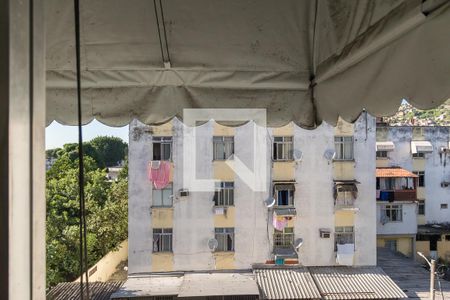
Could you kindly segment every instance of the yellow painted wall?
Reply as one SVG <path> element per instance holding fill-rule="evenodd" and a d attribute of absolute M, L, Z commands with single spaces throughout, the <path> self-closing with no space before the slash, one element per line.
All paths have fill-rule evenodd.
<path fill-rule="evenodd" d="M 355 161 L 334 161 L 333 164 L 333 178 L 336 180 L 353 180 L 355 179 L 354 174 Z"/>
<path fill-rule="evenodd" d="M 384 236 L 382 237 L 377 237 L 377 247 L 385 247 L 386 241 L 389 240 L 396 240 L 397 242 L 397 251 L 409 257 L 412 257 L 413 253 L 412 244 L 412 237 L 406 236 L 408 237 L 388 236 Z"/>
<path fill-rule="evenodd" d="M 226 208 L 227 212 L 223 215 L 214 215 L 214 226 L 217 228 L 224 228 L 235 227 L 235 206 L 231 206 Z"/>
<path fill-rule="evenodd" d="M 295 178 L 295 162 L 291 161 L 285 161 L 281 162 L 274 162 L 273 165 L 273 180 L 294 180 Z"/>
<path fill-rule="evenodd" d="M 215 265 L 216 269 L 235 269 L 234 252 L 216 252 L 214 253 Z"/>
<path fill-rule="evenodd" d="M 350 211 L 345 211 L 339 210 L 341 211 L 336 211 L 335 216 L 335 225 L 336 227 L 345 226 L 354 226 L 354 212 Z"/>
<path fill-rule="evenodd" d="M 376 167 L 379 168 L 383 167 L 387 167 L 391 166 L 389 164 L 389 159 L 381 158 L 377 158 L 376 161 Z"/>
<path fill-rule="evenodd" d="M 235 128 L 233 127 L 224 126 L 217 123 L 214 123 L 213 131 L 213 135 L 216 136 L 234 136 L 235 134 Z"/>
<path fill-rule="evenodd" d="M 418 225 L 423 225 L 427 223 L 426 220 L 425 215 L 418 215 L 417 218 Z"/>
<path fill-rule="evenodd" d="M 173 271 L 173 253 L 152 253 L 152 258 L 151 256 L 152 261 L 151 265 L 152 267 L 152 272 L 168 272 Z"/>
<path fill-rule="evenodd" d="M 235 174 L 233 170 L 227 164 L 227 162 L 223 161 L 213 161 L 213 175 L 214 179 L 220 180 L 223 181 L 234 181 L 235 177 Z M 234 162 L 233 161 L 229 161 L 229 163 L 233 164 Z"/>
<path fill-rule="evenodd" d="M 274 127 L 272 132 L 273 136 L 292 136 L 294 133 L 294 129 L 293 124 L 291 121 L 290 123 L 282 127 L 275 128 Z"/>
<path fill-rule="evenodd" d="M 353 136 L 354 132 L 354 125 L 343 120 L 344 119 L 339 118 L 337 124 L 335 128 L 335 135 L 340 136 Z"/>
<path fill-rule="evenodd" d="M 430 242 L 428 241 L 416 241 L 416 251 L 418 252 L 422 252 L 425 256 L 429 257 L 430 253 Z"/>
<path fill-rule="evenodd" d="M 445 235 L 442 235 L 442 240 L 437 242 L 437 246 L 438 256 L 442 259 L 447 261 L 450 262 L 450 241 L 446 241 L 445 239 Z"/>
<path fill-rule="evenodd" d="M 412 161 L 412 165 L 413 171 L 424 171 L 426 166 L 426 159 L 422 158 L 413 158 Z"/>
<path fill-rule="evenodd" d="M 152 222 L 152 228 L 172 228 L 173 226 L 173 208 L 152 208 L 152 214 L 151 218 Z"/>
<path fill-rule="evenodd" d="M 170 121 L 166 123 L 161 125 L 151 127 L 153 132 L 152 135 L 155 136 L 172 136 L 173 134 L 173 121 Z"/>
<path fill-rule="evenodd" d="M 417 187 L 417 198 L 420 199 L 426 199 L 425 194 L 425 188 L 423 187 Z"/>

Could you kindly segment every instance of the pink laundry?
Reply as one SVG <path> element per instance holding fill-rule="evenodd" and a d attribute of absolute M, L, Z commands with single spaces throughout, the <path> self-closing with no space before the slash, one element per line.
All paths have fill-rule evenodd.
<path fill-rule="evenodd" d="M 275 214 L 273 216 L 273 224 L 274 228 L 280 231 L 281 231 L 287 226 L 288 222 L 287 218 L 283 217 L 280 217 Z"/>
<path fill-rule="evenodd" d="M 166 187 L 169 183 L 170 177 L 170 163 L 166 161 L 153 161 L 149 163 L 148 170 L 148 178 L 153 184 L 154 188 L 158 189 L 162 189 Z"/>

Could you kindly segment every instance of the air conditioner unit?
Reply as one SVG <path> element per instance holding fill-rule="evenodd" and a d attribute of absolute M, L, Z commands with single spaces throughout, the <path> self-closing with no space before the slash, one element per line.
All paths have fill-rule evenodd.
<path fill-rule="evenodd" d="M 331 234 L 331 230 L 329 229 L 319 229 L 320 237 L 321 238 L 330 238 Z"/>
<path fill-rule="evenodd" d="M 180 189 L 179 192 L 180 197 L 184 197 L 189 196 L 189 190 L 187 189 Z"/>
<path fill-rule="evenodd" d="M 214 214 L 217 215 L 226 215 L 227 211 L 227 208 L 225 207 L 214 207 Z"/>

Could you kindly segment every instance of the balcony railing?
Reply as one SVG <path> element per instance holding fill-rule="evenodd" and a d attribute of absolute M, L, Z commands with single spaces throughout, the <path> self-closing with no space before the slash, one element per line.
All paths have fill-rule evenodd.
<path fill-rule="evenodd" d="M 382 201 L 410 201 L 417 200 L 417 191 L 414 189 L 407 189 L 403 190 L 380 190 L 379 195 L 377 195 L 377 200 Z"/>
<path fill-rule="evenodd" d="M 335 209 L 340 209 L 353 208 L 355 203 L 355 199 L 341 199 L 337 198 L 335 202 Z"/>

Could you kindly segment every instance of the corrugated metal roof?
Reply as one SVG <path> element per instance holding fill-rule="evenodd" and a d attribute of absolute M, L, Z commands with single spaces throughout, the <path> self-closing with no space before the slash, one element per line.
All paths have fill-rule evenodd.
<path fill-rule="evenodd" d="M 259 295 L 259 290 L 255 279 L 253 273 L 193 273 L 191 274 L 185 274 L 184 279 L 179 292 L 178 297 L 192 297 L 215 296 Z"/>
<path fill-rule="evenodd" d="M 403 177 L 401 178 L 407 177 L 414 178 L 418 177 L 417 175 L 404 169 L 397 167 L 393 168 L 376 168 L 376 177 L 394 177 L 398 178 Z"/>
<path fill-rule="evenodd" d="M 311 267 L 309 270 L 318 288 L 323 299 L 398 299 L 407 298 L 407 296 L 381 268 L 377 267 Z"/>
<path fill-rule="evenodd" d="M 260 289 L 262 299 L 321 299 L 320 294 L 310 274 L 306 268 L 269 268 L 265 269 L 254 269 L 255 276 Z"/>
<path fill-rule="evenodd" d="M 47 295 L 47 300 L 71 300 L 80 299 L 80 282 L 65 282 L 63 283 L 58 283 L 55 287 L 51 289 Z M 89 282 L 90 298 L 92 300 L 109 300 L 112 293 L 113 293 L 121 287 L 123 283 L 121 280 L 116 282 Z M 86 287 L 84 285 L 84 292 Z"/>

